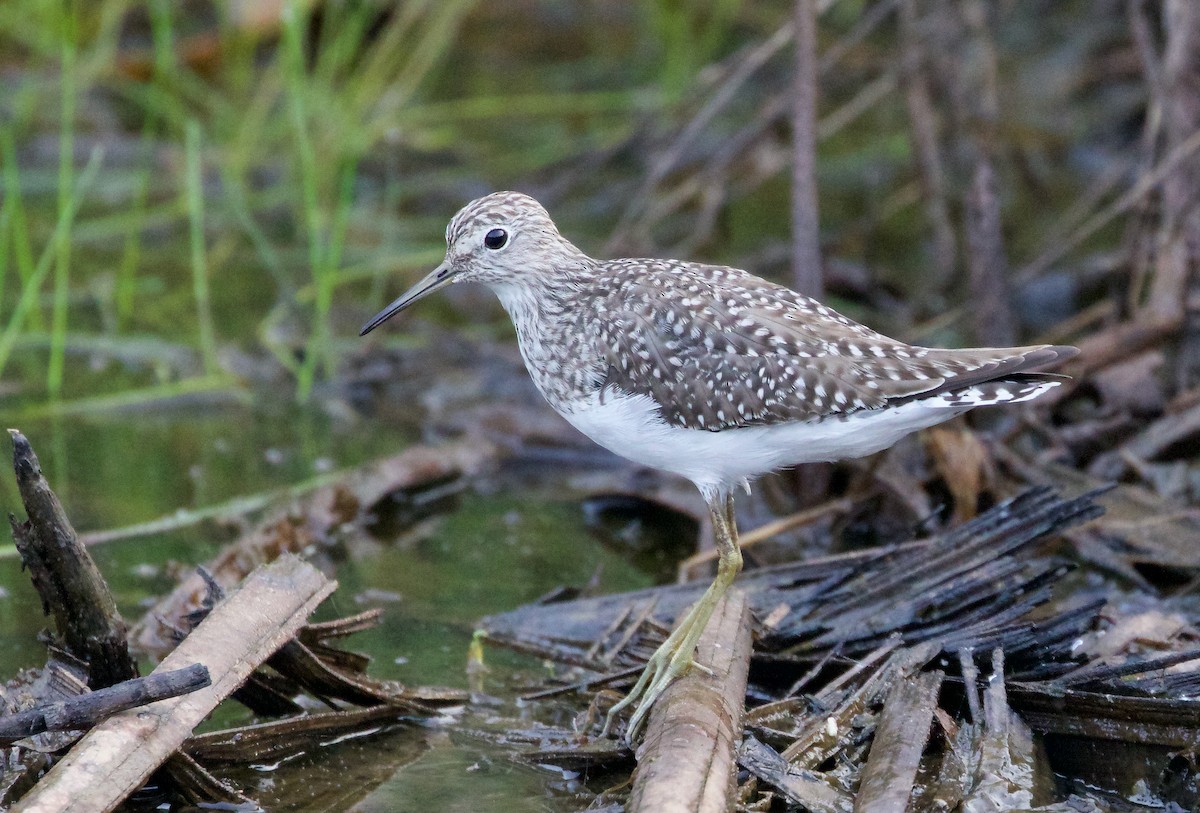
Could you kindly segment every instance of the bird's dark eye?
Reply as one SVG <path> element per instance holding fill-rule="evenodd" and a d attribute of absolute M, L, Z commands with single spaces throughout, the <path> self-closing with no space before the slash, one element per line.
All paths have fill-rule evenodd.
<path fill-rule="evenodd" d="M 484 239 L 484 246 L 493 250 L 502 248 L 508 242 L 508 233 L 503 229 L 498 228 L 492 230 L 487 233 Z"/>

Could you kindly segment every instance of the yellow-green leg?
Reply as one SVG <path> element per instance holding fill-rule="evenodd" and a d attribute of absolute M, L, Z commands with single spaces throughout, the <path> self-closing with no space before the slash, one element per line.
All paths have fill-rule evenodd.
<path fill-rule="evenodd" d="M 719 556 L 717 575 L 704 594 L 679 622 L 674 630 L 649 659 L 639 679 L 627 696 L 609 710 L 603 732 L 608 732 L 617 714 L 636 703 L 626 731 L 626 740 L 631 743 L 641 728 L 653 704 L 669 684 L 693 665 L 696 645 L 708 622 L 716 605 L 741 569 L 742 559 L 738 546 L 732 494 L 706 494 L 714 531 L 714 538 Z"/>

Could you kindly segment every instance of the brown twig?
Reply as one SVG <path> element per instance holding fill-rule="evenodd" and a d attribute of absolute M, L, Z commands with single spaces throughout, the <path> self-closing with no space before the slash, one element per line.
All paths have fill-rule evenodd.
<path fill-rule="evenodd" d="M 48 731 L 62 731 L 88 729 L 100 721 L 118 712 L 188 693 L 211 684 L 208 670 L 200 663 L 185 668 L 132 679 L 112 686 L 65 700 L 42 704 L 18 713 L 0 717 L 0 739 L 17 739 Z"/>
<path fill-rule="evenodd" d="M 1016 328 L 1011 306 L 1008 282 L 1009 265 L 1004 245 L 999 199 L 996 190 L 995 174 L 991 159 L 981 152 L 976 162 L 974 176 L 965 200 L 965 226 L 968 264 L 970 271 L 970 285 L 975 313 L 972 321 L 976 339 L 988 346 L 1009 346 L 1016 343 Z"/>
<path fill-rule="evenodd" d="M 903 0 L 900 4 L 899 27 L 902 56 L 902 82 L 913 142 L 913 149 L 921 183 L 923 200 L 933 237 L 933 284 L 939 290 L 946 288 L 955 277 L 957 246 L 946 194 L 945 171 L 938 142 L 937 121 L 925 70 L 924 43 L 918 31 L 917 0 Z"/>
<path fill-rule="evenodd" d="M 976 339 L 986 345 L 1005 346 L 1015 343 L 1016 329 L 1009 293 L 1009 263 L 1003 237 L 1003 225 L 996 185 L 995 160 L 999 114 L 997 58 L 989 29 L 987 7 L 979 0 L 969 0 L 960 7 L 980 57 L 982 78 L 981 86 L 971 89 L 961 87 L 957 97 L 961 100 L 973 99 L 962 118 L 978 121 L 978 131 L 967 135 L 974 158 L 972 181 L 964 199 L 966 254 L 974 313 L 973 324 Z M 960 77 L 960 83 L 968 82 L 965 71 Z"/>

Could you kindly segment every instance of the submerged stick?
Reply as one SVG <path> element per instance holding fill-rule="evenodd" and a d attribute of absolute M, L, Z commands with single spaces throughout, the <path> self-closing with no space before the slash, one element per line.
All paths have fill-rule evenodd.
<path fill-rule="evenodd" d="M 55 627 L 67 650 L 88 665 L 90 688 L 101 689 L 138 676 L 129 652 L 125 624 L 117 609 L 115 601 L 94 561 L 80 542 L 60 502 L 43 475 L 39 461 L 26 437 L 19 430 L 9 429 L 13 444 L 13 463 L 18 487 L 28 519 L 22 523 L 10 514 L 14 540 L 42 601 L 45 612 L 54 617 Z"/>
<path fill-rule="evenodd" d="M 101 720 L 118 712 L 181 695 L 210 685 L 211 681 L 208 671 L 202 664 L 195 664 L 182 669 L 154 674 L 125 681 L 116 685 L 64 700 L 41 704 L 21 712 L 0 717 L 0 739 L 18 739 L 48 731 L 64 731 L 90 728 Z"/>
<path fill-rule="evenodd" d="M 112 811 L 184 742 L 193 729 L 264 661 L 297 633 L 313 610 L 332 592 L 337 585 L 298 557 L 287 555 L 255 571 L 205 618 L 179 646 L 161 662 L 154 674 L 174 670 L 198 662 L 208 667 L 213 685 L 183 696 L 122 712 L 95 726 L 13 809 L 13 813 L 31 813 Z"/>
<path fill-rule="evenodd" d="M 731 809 L 736 788 L 736 747 L 741 737 L 745 690 L 751 647 L 751 622 L 747 600 L 740 590 L 730 589 L 716 607 L 696 650 L 696 663 L 712 670 L 712 675 L 694 668 L 663 691 L 651 714 L 645 741 L 639 752 L 628 811 L 635 813 L 719 813 Z"/>

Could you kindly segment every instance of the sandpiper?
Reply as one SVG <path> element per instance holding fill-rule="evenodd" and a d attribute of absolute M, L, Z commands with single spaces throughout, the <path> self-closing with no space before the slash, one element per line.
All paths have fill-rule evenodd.
<path fill-rule="evenodd" d="M 552 407 L 584 435 L 628 460 L 685 476 L 697 485 L 710 510 L 719 560 L 716 579 L 650 659 L 632 691 L 608 713 L 606 732 L 619 712 L 636 703 L 625 734 L 632 742 L 660 692 L 693 664 L 694 648 L 715 606 L 741 568 L 732 495 L 759 475 L 796 464 L 861 457 L 888 448 L 908 433 L 946 421 L 978 406 L 1029 401 L 1061 383 L 1061 377 L 1033 371 L 1075 355 L 1076 348 L 1044 345 L 1009 348 L 937 349 L 911 345 L 882 335 L 803 295 L 735 268 L 664 259 L 593 260 L 561 235 L 546 210 L 531 197 L 513 192 L 498 192 L 472 201 L 454 216 L 446 231 L 447 253 L 443 263 L 363 326 L 362 335 L 438 288 L 457 282 L 481 282 L 493 289 L 515 325 L 520 351 L 534 383 Z"/>

